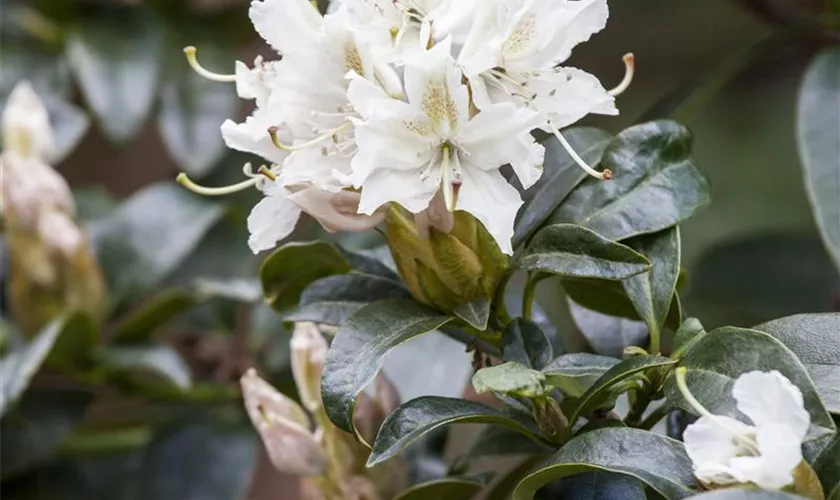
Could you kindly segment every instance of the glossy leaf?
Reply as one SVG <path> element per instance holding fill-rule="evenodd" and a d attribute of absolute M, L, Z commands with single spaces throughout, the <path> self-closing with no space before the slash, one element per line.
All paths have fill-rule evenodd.
<path fill-rule="evenodd" d="M 648 343 L 648 330 L 645 324 L 640 321 L 633 320 L 606 314 L 588 309 L 569 299 L 568 304 L 574 321 L 578 328 L 594 351 L 607 356 L 620 357 L 626 347 L 631 345 L 640 346 Z M 610 295 L 606 295 L 600 300 L 607 300 Z"/>
<path fill-rule="evenodd" d="M 385 357 L 392 349 L 413 338 L 437 329 L 453 319 L 411 300 L 395 299 L 377 302 L 361 308 L 344 322 L 336 335 L 329 351 L 324 369 L 321 388 L 324 405 L 330 420 L 343 430 L 352 432 L 352 416 L 357 397 L 374 378 L 382 366 Z"/>
<path fill-rule="evenodd" d="M 542 370 L 546 378 L 546 383 L 555 387 L 569 397 L 578 398 L 584 394 L 601 376 L 621 361 L 615 358 L 586 353 L 574 353 L 561 356 L 548 363 Z"/>
<path fill-rule="evenodd" d="M 141 475 L 142 479 L 138 497 L 160 500 L 235 500 L 245 497 L 249 488 L 257 456 L 257 440 L 253 432 L 246 428 L 227 428 L 201 424 L 191 424 L 167 429 L 158 434 L 147 449 Z"/>
<path fill-rule="evenodd" d="M 480 369 L 472 376 L 472 384 L 475 390 L 479 394 L 491 392 L 505 393 L 530 398 L 543 396 L 545 377 L 543 373 L 515 362 L 506 362 L 505 364 Z"/>
<path fill-rule="evenodd" d="M 539 455 L 546 456 L 554 451 L 554 448 L 539 443 L 527 437 L 520 432 L 507 427 L 491 425 L 484 429 L 475 440 L 467 455 L 471 461 L 480 457 L 497 456 L 526 455 L 528 456 Z"/>
<path fill-rule="evenodd" d="M 675 365 L 676 361 L 660 356 L 646 355 L 628 358 L 620 362 L 608 370 L 590 386 L 584 394 L 575 402 L 569 414 L 570 425 L 574 425 L 578 418 L 585 415 L 596 407 L 615 385 L 647 370 Z"/>
<path fill-rule="evenodd" d="M 196 295 L 181 289 L 169 289 L 155 296 L 148 302 L 144 304 L 121 323 L 115 334 L 115 341 L 119 343 L 144 341 L 151 337 L 155 330 L 175 317 L 197 305 L 202 300 Z"/>
<path fill-rule="evenodd" d="M 157 119 L 157 126 L 162 140 L 170 155 L 183 170 L 194 177 L 202 177 L 211 171 L 223 157 L 227 150 L 219 129 L 222 123 L 236 114 L 238 99 L 233 86 L 208 80 L 198 75 L 186 62 L 181 47 L 190 44 L 200 45 L 202 64 L 212 68 L 232 68 L 236 56 L 226 45 L 211 42 L 201 44 L 199 39 L 188 40 L 171 32 L 167 53 L 171 56 L 160 88 L 161 106 Z"/>
<path fill-rule="evenodd" d="M 805 368 L 793 353 L 779 341 L 766 333 L 754 330 L 726 327 L 708 333 L 696 341 L 684 354 L 680 363 L 687 368 L 686 379 L 687 386 L 697 400 L 713 414 L 744 418 L 737 410 L 735 401 L 731 394 L 735 379 L 746 372 L 777 370 L 802 391 L 805 407 L 811 416 L 811 427 L 805 440 L 811 440 L 836 430 L 830 415 L 826 410 Z M 670 403 L 691 412 L 692 408 L 683 400 L 672 375 L 666 383 L 666 393 Z"/>
<path fill-rule="evenodd" d="M 432 498 L 438 498 L 450 500 L 468 500 L 472 498 L 479 492 L 486 487 L 488 478 L 477 476 L 464 476 L 462 477 L 447 477 L 415 485 L 400 494 L 395 500 L 426 500 Z"/>
<path fill-rule="evenodd" d="M 649 269 L 650 263 L 647 259 L 627 246 L 608 240 L 586 228 L 571 224 L 556 224 L 540 230 L 533 238 L 526 251 L 517 259 L 516 266 L 521 269 L 575 278 L 593 278 L 609 280 L 621 280 L 643 273 Z"/>
<path fill-rule="evenodd" d="M 405 402 L 385 419 L 375 440 L 367 466 L 371 467 L 396 455 L 414 442 L 431 432 L 447 425 L 469 423 L 484 423 L 506 427 L 536 442 L 540 442 L 536 428 L 528 426 L 493 408 L 481 403 L 459 399 L 433 396 L 425 396 Z"/>
<path fill-rule="evenodd" d="M 622 282 L 625 290 L 640 318 L 645 322 L 650 332 L 661 332 L 669 312 L 674 295 L 680 269 L 681 251 L 680 231 L 675 227 L 661 232 L 637 237 L 627 241 L 626 244 L 647 258 L 652 264 L 650 269 L 647 273 L 630 278 Z"/>
<path fill-rule="evenodd" d="M 525 242 L 544 222 L 577 185 L 586 178 L 586 174 L 574 161 L 560 143 L 552 138 L 545 143 L 546 151 L 543 173 L 538 182 L 523 194 L 524 205 L 517 220 L 513 242 L 515 247 Z M 578 154 L 590 165 L 597 165 L 607 145 L 612 138 L 610 134 L 600 129 L 585 127 L 564 130 L 564 136 Z"/>
<path fill-rule="evenodd" d="M 835 435 L 813 463 L 813 467 L 819 478 L 821 483 L 827 500 L 840 500 L 840 436 Z"/>
<path fill-rule="evenodd" d="M 840 188 L 840 160 L 837 155 L 840 150 L 840 114 L 835 112 L 840 106 L 840 48 L 830 47 L 817 55 L 808 68 L 799 95 L 797 122 L 797 139 L 804 172 L 807 191 L 812 205 L 817 223 L 829 254 L 838 268 L 840 268 L 840 204 L 837 199 Z"/>
<path fill-rule="evenodd" d="M 98 257 L 108 279 L 112 303 L 115 306 L 152 290 L 174 272 L 195 249 L 205 236 L 224 214 L 224 207 L 191 194 L 183 188 L 172 183 L 165 183 L 150 186 L 135 194 L 111 216 L 95 223 L 91 227 Z"/>
<path fill-rule="evenodd" d="M 539 489 L 551 481 L 589 471 L 605 471 L 634 477 L 663 497 L 669 500 L 686 498 L 694 493 L 695 478 L 691 461 L 680 442 L 652 432 L 627 428 L 609 428 L 596 430 L 574 438 L 552 456 L 522 479 L 513 494 L 513 500 L 530 500 Z"/>
<path fill-rule="evenodd" d="M 691 156 L 692 136 L 686 128 L 672 121 L 655 121 L 630 127 L 616 136 L 604 151 L 600 167 L 613 170 L 613 179 L 606 182 L 591 178 L 584 180 L 561 204 L 548 220 L 552 223 L 575 223 L 591 229 L 606 238 L 617 241 L 644 234 L 655 233 L 676 225 L 697 213 L 708 204 L 710 199 L 708 183 L 695 165 Z"/>
<path fill-rule="evenodd" d="M 288 321 L 310 321 L 323 324 L 334 325 L 339 325 L 347 318 L 364 306 L 370 303 L 387 299 L 411 298 L 407 290 L 398 283 L 391 280 L 375 276 L 349 273 L 325 277 L 312 282 L 303 291 L 300 297 L 299 306 L 283 317 Z"/>
<path fill-rule="evenodd" d="M 0 475 L 4 479 L 19 474 L 34 466 L 52 459 L 60 442 L 77 424 L 84 414 L 93 397 L 89 392 L 70 389 L 54 390 L 37 389 L 30 391 L 22 398 L 17 406 L 5 416 L 0 424 L 0 433 L 3 437 L 0 441 L 0 460 L 3 464 Z M 5 375 L 2 382 L 7 383 Z"/>
<path fill-rule="evenodd" d="M 767 333 L 780 341 L 797 356 L 807 370 L 826 408 L 832 413 L 840 414 L 840 313 L 831 314 L 809 314 L 792 316 L 771 321 L 755 327 L 755 329 Z"/>
<path fill-rule="evenodd" d="M 517 318 L 508 325 L 503 337 L 504 361 L 514 361 L 530 368 L 537 369 L 543 368 L 553 358 L 553 349 L 549 340 L 538 325 L 524 318 Z"/>
<path fill-rule="evenodd" d="M 52 367 L 68 371 L 82 370 L 89 367 L 94 349 L 99 339 L 99 328 L 91 316 L 82 312 L 76 312 L 65 315 L 62 326 L 61 331 L 47 357 L 46 364 Z"/>
<path fill-rule="evenodd" d="M 678 360 L 686 350 L 687 351 L 695 342 L 704 336 L 706 332 L 703 326 L 697 318 L 689 318 L 679 327 L 675 334 L 674 343 L 674 348 L 671 357 Z"/>
<path fill-rule="evenodd" d="M 124 142 L 132 138 L 143 124 L 153 104 L 161 69 L 161 40 L 159 28 L 150 16 L 132 9 L 131 15 L 126 11 L 114 11 L 105 19 L 88 18 L 69 32 L 66 45 L 67 57 L 87 103 L 96 116 L 106 134 L 114 141 Z"/>
<path fill-rule="evenodd" d="M 99 355 L 99 359 L 103 366 L 110 370 L 130 375 L 144 373 L 151 374 L 162 379 L 179 390 L 188 390 L 192 384 L 189 368 L 186 363 L 174 349 L 165 345 L 129 345 L 125 346 L 111 346 L 102 350 Z"/>
<path fill-rule="evenodd" d="M 690 497 L 688 500 L 802 500 L 803 497 L 796 495 L 782 492 L 772 491 L 746 490 L 734 488 L 732 489 L 725 489 L 704 493 Z"/>
<path fill-rule="evenodd" d="M 486 331 L 491 312 L 491 300 L 486 297 L 481 297 L 477 299 L 460 305 L 453 310 L 453 314 L 464 321 L 472 327 L 480 331 Z"/>
<path fill-rule="evenodd" d="M 550 494 L 553 500 L 600 500 L 604 499 L 639 500 L 646 500 L 645 490 L 643 484 L 632 476 L 600 471 L 592 471 L 573 475 L 563 478 L 551 484 L 546 493 Z"/>

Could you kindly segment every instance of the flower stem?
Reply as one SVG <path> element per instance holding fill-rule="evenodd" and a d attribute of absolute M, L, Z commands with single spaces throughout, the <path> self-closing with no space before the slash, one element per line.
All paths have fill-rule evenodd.
<path fill-rule="evenodd" d="M 526 320 L 531 320 L 534 298 L 536 287 L 539 282 L 533 275 L 529 274 L 523 293 L 522 311 L 522 315 Z"/>
<path fill-rule="evenodd" d="M 505 303 L 505 293 L 508 284 L 513 275 L 513 271 L 509 269 L 505 273 L 497 286 L 495 296 L 493 302 L 494 309 L 499 320 L 503 327 L 504 327 L 513 320 L 508 312 Z"/>
<path fill-rule="evenodd" d="M 649 347 L 648 352 L 652 354 L 659 354 L 661 349 L 661 330 L 658 324 L 654 323 L 650 329 L 650 343 Z"/>

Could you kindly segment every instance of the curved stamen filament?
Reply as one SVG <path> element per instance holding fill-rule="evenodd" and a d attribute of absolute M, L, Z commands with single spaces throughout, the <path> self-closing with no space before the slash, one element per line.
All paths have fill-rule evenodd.
<path fill-rule="evenodd" d="M 197 184 L 190 179 L 186 173 L 181 173 L 177 176 L 176 181 L 194 193 L 206 196 L 223 196 L 239 192 L 255 186 L 261 177 L 254 177 L 239 183 L 228 186 L 214 188 L 202 186 Z"/>
<path fill-rule="evenodd" d="M 236 81 L 236 75 L 225 75 L 209 71 L 200 64 L 197 59 L 197 49 L 193 46 L 188 46 L 183 49 L 189 63 L 193 70 L 201 76 L 209 80 L 225 83 L 231 83 Z"/>
<path fill-rule="evenodd" d="M 258 170 L 257 173 L 271 180 L 272 181 L 276 181 L 278 176 L 265 165 L 261 165 Z"/>
<path fill-rule="evenodd" d="M 635 59 L 634 54 L 628 53 L 623 56 L 623 61 L 625 65 L 625 75 L 621 82 L 614 88 L 608 91 L 609 95 L 616 96 L 620 95 L 628 89 L 633 80 L 635 72 Z"/>
<path fill-rule="evenodd" d="M 513 85 L 519 95 L 528 100 L 536 98 L 536 93 L 528 89 L 526 85 L 518 81 L 506 73 L 493 69 L 489 71 L 490 75 L 494 76 L 497 80 L 506 82 Z"/>
<path fill-rule="evenodd" d="M 352 122 L 347 122 L 333 129 L 329 130 L 309 141 L 301 144 L 292 146 L 283 143 L 278 136 L 278 128 L 274 126 L 269 128 L 268 132 L 274 145 L 278 148 L 290 152 L 299 151 L 318 144 L 353 126 Z"/>
<path fill-rule="evenodd" d="M 572 147 L 569 143 L 552 122 L 547 122 L 551 131 L 557 138 L 561 144 L 578 166 L 591 176 L 601 180 L 608 180 L 612 178 L 613 172 L 609 169 L 605 169 L 601 172 L 596 171 L 583 160 Z"/>

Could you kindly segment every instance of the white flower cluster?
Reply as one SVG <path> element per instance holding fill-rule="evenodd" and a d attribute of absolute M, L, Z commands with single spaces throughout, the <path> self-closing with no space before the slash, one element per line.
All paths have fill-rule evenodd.
<path fill-rule="evenodd" d="M 570 150 L 559 131 L 589 113 L 617 115 L 614 99 L 632 79 L 632 56 L 625 57 L 627 77 L 616 89 L 606 91 L 595 77 L 576 68 L 562 66 L 574 47 L 604 27 L 609 14 L 606 0 L 338 0 L 323 17 L 308 0 L 254 0 L 249 15 L 257 31 L 281 56 L 277 61 L 256 60 L 253 69 L 238 61 L 235 75 L 216 75 L 199 66 L 193 47 L 186 50 L 192 64 L 202 75 L 221 81 L 235 81 L 240 97 L 256 100 L 256 111 L 243 123 L 226 122 L 221 129 L 228 147 L 259 155 L 272 164 L 255 171 L 246 165 L 250 180 L 230 188 L 212 189 L 198 187 L 183 175 L 179 180 L 200 193 L 219 194 L 255 184 L 267 195 L 248 218 L 253 252 L 269 249 L 292 231 L 302 210 L 333 231 L 369 229 L 381 221 L 388 203 L 396 203 L 418 215 L 436 203 L 451 211 L 465 210 L 482 222 L 504 252 L 512 253 L 511 241 L 515 216 L 523 201 L 499 170 L 509 164 L 525 189 L 535 183 L 541 176 L 544 151 L 530 133 L 537 128 L 554 134 Z M 572 156 L 591 174 L 605 179 L 610 174 L 594 172 L 571 150 Z"/>

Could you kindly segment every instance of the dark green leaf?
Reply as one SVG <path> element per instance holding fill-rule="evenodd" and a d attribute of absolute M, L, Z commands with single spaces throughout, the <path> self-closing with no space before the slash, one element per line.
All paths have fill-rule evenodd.
<path fill-rule="evenodd" d="M 5 100 L 17 84 L 23 80 L 29 81 L 35 90 L 42 99 L 49 94 L 58 98 L 67 98 L 72 88 L 69 67 L 62 54 L 51 49 L 30 39 L 23 43 L 17 43 L 12 40 L 4 38 L 3 50 L 0 54 L 0 65 L 4 69 L 0 78 L 0 99 Z"/>
<path fill-rule="evenodd" d="M 312 282 L 303 291 L 300 297 L 299 306 L 283 316 L 286 321 L 310 321 L 323 324 L 334 325 L 339 325 L 348 317 L 367 304 L 381 300 L 402 298 L 409 299 L 411 295 L 400 284 L 391 280 L 375 276 L 351 273 L 328 276 Z"/>
<path fill-rule="evenodd" d="M 649 369 L 665 367 L 676 364 L 676 361 L 661 356 L 647 355 L 633 357 L 623 360 L 608 370 L 597 380 L 587 390 L 575 403 L 569 414 L 570 425 L 574 425 L 578 418 L 586 414 L 597 407 L 609 394 L 615 385 Z"/>
<path fill-rule="evenodd" d="M 700 339 L 706 333 L 705 329 L 698 319 L 694 318 L 689 318 L 679 327 L 675 335 L 673 352 L 671 357 L 675 359 L 679 359 L 685 351 L 691 347 L 695 341 Z"/>
<path fill-rule="evenodd" d="M 445 426 L 461 423 L 487 423 L 506 427 L 528 437 L 533 441 L 540 442 L 536 428 L 529 427 L 495 409 L 481 403 L 457 399 L 432 396 L 426 396 L 411 400 L 403 404 L 387 417 L 376 438 L 367 465 L 371 467 L 392 457 L 428 433 Z"/>
<path fill-rule="evenodd" d="M 824 448 L 813 464 L 814 469 L 818 476 L 825 492 L 826 500 L 840 500 L 840 436 L 835 435 L 826 448 Z"/>
<path fill-rule="evenodd" d="M 615 358 L 586 353 L 575 353 L 561 356 L 548 363 L 542 370 L 546 377 L 546 383 L 555 387 L 569 397 L 579 398 L 605 373 L 621 361 Z"/>
<path fill-rule="evenodd" d="M 731 489 L 726 489 L 704 493 L 690 497 L 688 500 L 802 500 L 803 497 L 782 492 L 770 491 L 747 490 L 736 488 Z"/>
<path fill-rule="evenodd" d="M 160 90 L 161 106 L 157 121 L 157 126 L 164 144 L 172 157 L 183 170 L 193 177 L 202 177 L 217 165 L 226 152 L 226 147 L 219 130 L 221 124 L 236 114 L 238 100 L 233 86 L 211 81 L 199 76 L 186 62 L 181 48 L 191 43 L 201 47 L 201 63 L 211 68 L 232 67 L 236 57 L 228 45 L 216 43 L 204 37 L 207 43 L 201 43 L 201 36 L 189 41 L 175 33 L 170 33 L 170 43 L 166 52 L 171 56 Z"/>
<path fill-rule="evenodd" d="M 840 150 L 840 113 L 833 112 L 840 108 L 840 48 L 830 47 L 817 55 L 807 70 L 799 96 L 797 126 L 797 140 L 804 171 L 807 190 L 823 240 L 836 266 L 840 269 L 840 204 L 837 199 L 840 188 L 840 162 L 837 155 Z"/>
<path fill-rule="evenodd" d="M 98 341 L 99 329 L 92 317 L 82 311 L 66 315 L 61 330 L 47 358 L 46 365 L 69 371 L 87 368 L 91 361 L 91 357 Z"/>
<path fill-rule="evenodd" d="M 189 368 L 177 351 L 167 345 L 129 345 L 107 347 L 100 352 L 99 359 L 102 365 L 112 371 L 137 375 L 141 373 L 147 373 L 163 379 L 169 384 L 180 390 L 188 390 L 192 384 Z"/>
<path fill-rule="evenodd" d="M 462 477 L 447 477 L 419 484 L 413 486 L 396 497 L 396 500 L 426 500 L 432 498 L 439 498 L 449 500 L 468 500 L 472 498 L 487 485 L 487 478 L 480 476 L 464 476 Z"/>
<path fill-rule="evenodd" d="M 681 245 L 679 228 L 675 227 L 661 232 L 637 237 L 627 241 L 627 245 L 646 257 L 652 264 L 650 269 L 647 273 L 630 278 L 622 282 L 625 290 L 632 302 L 639 316 L 645 322 L 650 332 L 661 332 L 669 312 L 674 295 L 680 268 Z"/>
<path fill-rule="evenodd" d="M 539 181 L 523 194 L 524 205 L 519 213 L 513 241 L 515 246 L 522 244 L 535 232 L 574 188 L 586 178 L 586 174 L 576 163 L 557 140 L 549 140 L 546 144 L 544 171 Z M 609 133 L 595 128 L 582 127 L 565 130 L 563 135 L 572 146 L 587 163 L 594 166 L 599 163 L 604 150 L 612 137 Z"/>
<path fill-rule="evenodd" d="M 621 356 L 625 348 L 633 345 L 638 346 L 647 344 L 648 332 L 646 325 L 642 322 L 606 314 L 588 309 L 569 299 L 568 301 L 571 314 L 578 328 L 595 352 L 609 356 L 617 357 Z"/>
<path fill-rule="evenodd" d="M 536 455 L 547 455 L 555 450 L 544 444 L 539 443 L 527 437 L 520 432 L 507 427 L 497 426 L 488 426 L 475 440 L 473 445 L 467 455 L 470 460 L 485 456 Z"/>
<path fill-rule="evenodd" d="M 349 273 L 352 268 L 338 248 L 327 242 L 317 241 L 305 243 L 291 243 L 284 245 L 272 253 L 264 262 L 260 274 L 264 294 L 267 300 L 276 310 L 281 311 L 298 303 L 302 292 L 309 284 L 319 279 L 334 275 Z"/>
<path fill-rule="evenodd" d="M 162 292 L 154 297 L 125 319 L 116 331 L 114 341 L 121 343 L 128 343 L 144 341 L 151 337 L 155 330 L 177 316 L 200 303 L 201 299 L 197 296 L 184 290 L 171 289 Z"/>
<path fill-rule="evenodd" d="M 545 375 L 541 372 L 515 362 L 507 362 L 501 365 L 483 368 L 477 371 L 472 378 L 472 384 L 475 390 L 479 394 L 490 392 L 508 393 L 530 398 L 543 396 L 544 392 Z"/>
<path fill-rule="evenodd" d="M 600 471 L 591 471 L 565 477 L 547 487 L 553 500 L 607 500 L 612 499 L 619 500 L 646 500 L 644 485 L 632 476 Z"/>
<path fill-rule="evenodd" d="M 684 354 L 680 362 L 687 368 L 686 382 L 690 391 L 699 402 L 712 413 L 737 418 L 741 416 L 731 395 L 735 379 L 747 372 L 776 370 L 786 377 L 803 392 L 805 408 L 811 414 L 811 427 L 806 439 L 812 440 L 836 429 L 830 415 L 826 410 L 805 368 L 792 352 L 780 342 L 766 333 L 754 330 L 726 327 L 708 333 L 696 341 Z M 669 377 L 666 386 L 666 393 L 671 403 L 688 411 L 694 411 L 683 399 L 673 377 Z"/>
<path fill-rule="evenodd" d="M 607 182 L 591 178 L 584 180 L 561 204 L 549 220 L 553 223 L 573 223 L 585 226 L 605 237 L 617 241 L 639 235 L 658 232 L 678 224 L 698 212 L 709 203 L 709 188 L 706 180 L 694 164 L 691 156 L 692 136 L 686 128 L 672 121 L 656 121 L 630 127 L 617 135 L 604 151 L 600 167 L 612 169 L 614 178 Z"/>
<path fill-rule="evenodd" d="M 0 441 L 0 459 L 3 465 L 1 474 L 4 479 L 18 474 L 42 462 L 50 460 L 60 442 L 76 425 L 83 415 L 92 398 L 91 393 L 68 389 L 54 390 L 37 389 L 29 392 L 22 398 L 17 407 L 4 416 L 0 425 L 0 433 L 3 437 Z M 2 380 L 7 383 L 5 375 Z"/>
<path fill-rule="evenodd" d="M 570 224 L 556 224 L 542 229 L 533 238 L 526 251 L 517 261 L 516 265 L 521 269 L 577 278 L 594 278 L 610 280 L 621 280 L 647 271 L 651 263 L 643 256 L 626 246 L 606 239 L 586 228 Z"/>
<path fill-rule="evenodd" d="M 371 382 L 383 364 L 385 356 L 393 349 L 404 342 L 438 328 L 451 321 L 451 317 L 410 300 L 394 299 L 377 302 L 363 307 L 346 320 L 336 335 L 329 351 L 323 373 L 321 390 L 325 408 L 330 419 L 342 430 L 352 432 L 352 416 L 358 394 Z"/>
<path fill-rule="evenodd" d="M 139 498 L 162 500 L 237 500 L 245 496 L 249 487 L 257 457 L 256 437 L 248 428 L 224 428 L 201 424 L 192 424 L 169 429 L 158 435 L 148 447 L 145 457 Z"/>
<path fill-rule="evenodd" d="M 125 142 L 134 136 L 142 125 L 153 104 L 161 68 L 161 39 L 158 26 L 150 16 L 133 9 L 129 15 L 127 11 L 111 12 L 107 19 L 89 18 L 69 31 L 66 48 L 68 59 L 87 102 L 101 124 L 105 133 L 114 141 Z"/>
<path fill-rule="evenodd" d="M 524 318 L 518 318 L 509 324 L 505 332 L 503 349 L 505 361 L 514 361 L 531 368 L 542 369 L 553 357 L 553 349 L 549 340 L 538 325 Z"/>
<path fill-rule="evenodd" d="M 592 431 L 572 439 L 555 454 L 524 478 L 514 491 L 513 500 L 530 500 L 540 488 L 554 480 L 589 471 L 607 471 L 634 477 L 668 500 L 687 498 L 694 492 L 695 480 L 692 463 L 680 442 L 655 433 L 629 428 L 609 428 Z"/>
<path fill-rule="evenodd" d="M 836 414 L 840 413 L 840 313 L 831 314 L 812 314 L 792 316 L 776 320 L 758 326 L 754 329 L 766 332 L 780 341 L 793 352 L 806 368 L 824 404 L 829 411 Z"/>
<path fill-rule="evenodd" d="M 491 312 L 491 300 L 485 296 L 461 305 L 454 309 L 452 313 L 474 328 L 480 331 L 486 330 Z"/>
<path fill-rule="evenodd" d="M 112 302 L 115 306 L 152 290 L 178 268 L 194 250 L 208 232 L 222 217 L 224 210 L 222 206 L 197 197 L 173 183 L 164 183 L 148 187 L 133 196 L 113 215 L 95 223 L 91 227 L 98 256 L 108 279 Z"/>

